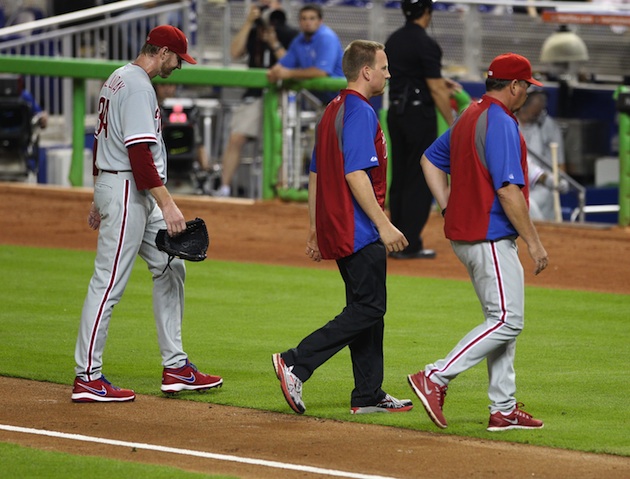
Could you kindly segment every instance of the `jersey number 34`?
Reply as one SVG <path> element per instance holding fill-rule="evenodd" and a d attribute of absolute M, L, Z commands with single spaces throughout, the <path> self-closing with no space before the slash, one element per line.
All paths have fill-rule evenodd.
<path fill-rule="evenodd" d="M 100 97 L 98 107 L 98 121 L 96 129 L 95 136 L 98 137 L 103 130 L 106 138 L 108 137 L 108 116 L 110 100 L 104 97 Z"/>

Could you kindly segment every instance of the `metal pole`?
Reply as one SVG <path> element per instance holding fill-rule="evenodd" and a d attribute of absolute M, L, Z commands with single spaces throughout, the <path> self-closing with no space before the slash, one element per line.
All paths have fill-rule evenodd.
<path fill-rule="evenodd" d="M 84 156 L 85 134 L 85 115 L 86 107 L 85 103 L 86 91 L 85 84 L 86 80 L 82 79 L 74 79 L 73 84 L 73 99 L 74 107 L 72 111 L 73 115 L 72 128 L 72 160 L 69 177 L 69 180 L 72 186 L 83 186 L 83 170 Z"/>

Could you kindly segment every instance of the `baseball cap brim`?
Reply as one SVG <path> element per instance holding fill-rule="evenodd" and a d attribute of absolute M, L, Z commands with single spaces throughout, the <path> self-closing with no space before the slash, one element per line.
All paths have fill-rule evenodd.
<path fill-rule="evenodd" d="M 197 61 L 189 55 L 186 53 L 182 54 L 175 52 L 178 56 L 180 58 L 190 64 L 197 64 Z"/>
<path fill-rule="evenodd" d="M 532 77 L 526 80 L 524 80 L 531 84 L 539 87 L 543 87 L 544 86 L 541 82 L 537 80 Z"/>

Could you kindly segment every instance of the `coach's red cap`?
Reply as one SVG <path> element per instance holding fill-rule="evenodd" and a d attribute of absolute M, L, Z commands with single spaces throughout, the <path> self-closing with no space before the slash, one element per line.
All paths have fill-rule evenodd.
<path fill-rule="evenodd" d="M 488 70 L 488 78 L 504 80 L 522 80 L 534 85 L 543 87 L 543 84 L 533 78 L 531 65 L 528 59 L 520 55 L 512 53 L 508 53 L 497 56 L 491 63 Z"/>
<path fill-rule="evenodd" d="M 150 31 L 146 39 L 146 43 L 159 47 L 166 47 L 178 55 L 183 60 L 190 64 L 196 64 L 197 62 L 191 56 L 187 54 L 188 41 L 184 33 L 176 27 L 169 25 L 162 25 L 156 27 Z"/>

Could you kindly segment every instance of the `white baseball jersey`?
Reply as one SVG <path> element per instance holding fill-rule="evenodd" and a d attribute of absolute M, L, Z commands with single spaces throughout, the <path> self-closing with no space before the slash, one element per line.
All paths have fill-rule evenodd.
<path fill-rule="evenodd" d="M 127 171 L 132 169 L 126 148 L 138 143 L 149 143 L 156 169 L 161 179 L 166 183 L 166 148 L 162 137 L 161 114 L 154 88 L 147 73 L 139 66 L 129 63 L 114 71 L 104 84 L 101 90 L 98 106 L 98 121 L 95 133 L 97 144 L 96 165 L 99 170 Z"/>

